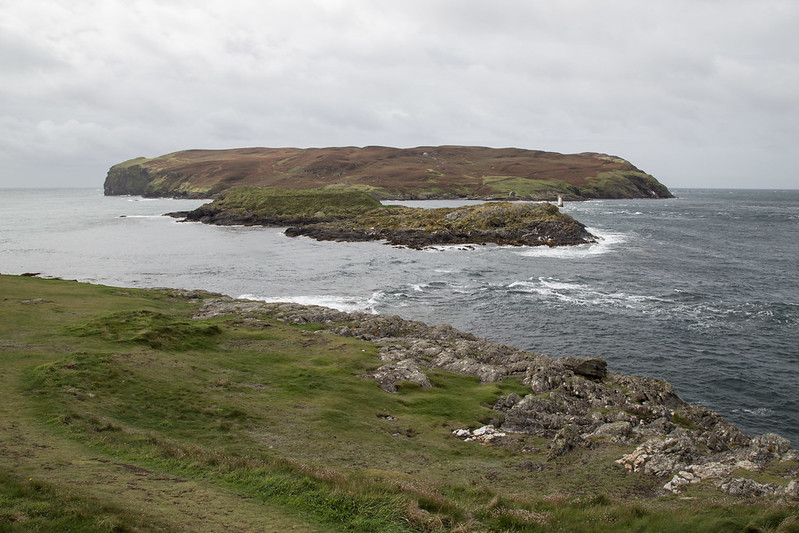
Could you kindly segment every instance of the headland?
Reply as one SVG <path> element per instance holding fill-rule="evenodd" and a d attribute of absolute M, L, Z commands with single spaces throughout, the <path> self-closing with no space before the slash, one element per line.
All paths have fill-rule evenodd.
<path fill-rule="evenodd" d="M 472 146 L 425 146 L 405 149 L 376 146 L 361 147 L 293 148 L 245 148 L 222 150 L 185 150 L 151 158 L 140 157 L 117 164 L 110 168 L 104 184 L 105 195 L 139 195 L 153 197 L 212 198 L 229 189 L 246 186 L 297 189 L 332 189 L 365 191 L 381 199 L 411 199 L 456 198 L 554 200 L 560 195 L 566 200 L 584 200 L 596 198 L 668 198 L 672 196 L 669 190 L 652 176 L 621 157 L 596 153 L 569 154 L 513 148 L 492 148 Z"/>

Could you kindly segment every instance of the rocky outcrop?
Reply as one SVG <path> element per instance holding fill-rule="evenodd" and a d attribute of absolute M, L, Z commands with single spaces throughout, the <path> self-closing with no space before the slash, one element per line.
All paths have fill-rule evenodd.
<path fill-rule="evenodd" d="M 362 147 L 294 148 L 245 148 L 225 150 L 185 150 L 153 158 L 142 157 L 111 166 L 104 187 L 106 195 L 131 194 L 149 196 L 211 198 L 229 189 L 246 186 L 303 189 L 329 188 L 368 191 L 383 199 L 476 198 L 508 198 L 542 200 L 555 200 L 559 195 L 568 200 L 583 200 L 593 198 L 667 198 L 672 196 L 668 189 L 654 178 L 622 158 L 598 153 L 567 154 L 512 148 L 499 149 L 473 146 L 430 146 L 405 149 L 375 146 Z"/>
<path fill-rule="evenodd" d="M 527 395 L 512 394 L 498 399 L 492 408 L 497 412 L 497 423 L 476 430 L 456 429 L 452 434 L 467 441 L 500 446 L 508 434 L 522 434 L 549 439 L 548 461 L 554 461 L 576 449 L 610 445 L 631 452 L 622 454 L 616 462 L 627 470 L 661 478 L 664 492 L 680 492 L 694 483 L 709 483 L 732 496 L 799 498 L 796 468 L 783 483 L 761 483 L 752 477 L 774 463 L 799 460 L 799 455 L 785 438 L 772 434 L 751 437 L 710 409 L 685 403 L 665 381 L 607 371 L 607 362 L 595 357 L 555 359 L 482 339 L 443 324 L 432 326 L 391 316 L 381 316 L 364 313 L 347 313 L 323 307 L 235 300 L 223 297 L 205 299 L 196 319 L 233 315 L 252 322 L 265 321 L 268 317 L 292 324 L 320 323 L 324 328 L 319 332 L 363 339 L 378 346 L 382 365 L 363 377 L 377 381 L 383 390 L 392 394 L 400 383 L 411 382 L 423 387 L 431 386 L 424 371 L 437 369 L 477 376 L 482 382 L 495 382 L 515 375 L 530 389 Z"/>
<path fill-rule="evenodd" d="M 406 229 L 356 229 L 337 224 L 297 226 L 286 228 L 285 234 L 291 237 L 304 236 L 320 240 L 345 242 L 384 241 L 391 245 L 419 249 L 435 246 L 460 245 L 474 245 L 493 244 L 511 246 L 567 246 L 591 243 L 597 240 L 585 228 L 582 224 L 566 222 L 544 221 L 520 230 L 504 228 L 472 230 L 464 232 L 445 229 L 436 230 Z"/>
<path fill-rule="evenodd" d="M 321 191 L 297 191 L 291 193 L 277 189 L 246 189 L 234 189 L 221 197 L 192 211 L 170 214 L 187 220 L 222 225 L 290 226 L 284 232 L 289 237 L 305 236 L 320 240 L 347 241 L 385 241 L 389 244 L 417 249 L 440 245 L 474 245 L 489 244 L 524 246 L 558 246 L 590 243 L 596 240 L 581 223 L 549 203 L 525 203 L 495 202 L 451 208 L 426 209 L 401 206 L 384 206 L 365 193 Z"/>

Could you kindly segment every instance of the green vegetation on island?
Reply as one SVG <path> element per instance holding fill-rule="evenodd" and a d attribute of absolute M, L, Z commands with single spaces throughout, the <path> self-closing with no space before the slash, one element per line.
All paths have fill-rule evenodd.
<path fill-rule="evenodd" d="M 736 497 L 721 493 L 709 482 L 691 484 L 679 495 L 662 493 L 663 479 L 622 468 L 615 460 L 635 445 L 597 437 L 593 445 L 552 456 L 547 439 L 516 433 L 491 442 L 467 442 L 453 434 L 454 430 L 478 428 L 500 416 L 492 407 L 499 399 L 531 392 L 518 375 L 488 383 L 473 376 L 442 370 L 425 370 L 429 386 L 400 381 L 393 395 L 368 378 L 381 364 L 379 342 L 325 331 L 358 326 L 330 319 L 301 318 L 290 304 L 257 306 L 195 291 L 129 289 L 17 276 L 0 276 L 0 390 L 0 530 L 7 531 L 504 531 L 798 531 L 799 515 L 795 500 Z M 755 474 L 759 482 L 785 484 L 799 466 L 793 459 L 775 463 Z M 233 310 L 252 305 L 247 315 Z M 398 321 L 400 329 L 415 326 Z"/>
<path fill-rule="evenodd" d="M 512 245 L 573 245 L 593 242 L 594 238 L 582 224 L 549 203 L 497 202 L 450 208 L 425 209 L 402 206 L 384 206 L 369 193 L 353 191 L 280 189 L 247 187 L 226 191 L 213 201 L 190 212 L 173 213 L 188 220 L 223 225 L 291 226 L 285 231 L 288 236 L 306 235 L 321 240 L 343 240 L 350 241 L 385 240 L 392 244 L 419 248 L 442 244 L 481 244 L 490 243 Z"/>
<path fill-rule="evenodd" d="M 248 186 L 294 189 L 329 189 L 367 192 L 381 199 L 478 198 L 513 198 L 533 200 L 556 200 L 559 195 L 568 200 L 584 200 L 594 198 L 667 198 L 672 196 L 669 190 L 654 178 L 622 158 L 596 153 L 569 154 L 512 148 L 501 149 L 471 146 L 440 146 L 402 149 L 369 145 L 365 147 L 295 148 L 247 148 L 224 150 L 185 150 L 153 158 L 140 157 L 115 165 L 109 169 L 104 186 L 105 195 L 136 195 L 170 197 L 212 198 L 229 189 Z"/>
<path fill-rule="evenodd" d="M 213 201 L 203 205 L 191 212 L 178 214 L 187 216 L 189 220 L 201 220 L 209 223 L 226 224 L 281 225 L 302 223 L 325 222 L 343 219 L 351 220 L 370 212 L 384 210 L 382 204 L 372 195 L 366 192 L 339 190 L 313 190 L 243 187 L 226 191 Z"/>

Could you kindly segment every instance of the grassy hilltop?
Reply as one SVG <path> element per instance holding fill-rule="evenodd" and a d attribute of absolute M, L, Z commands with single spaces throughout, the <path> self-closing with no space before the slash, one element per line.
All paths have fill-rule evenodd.
<path fill-rule="evenodd" d="M 633 447 L 608 441 L 548 459 L 546 439 L 520 435 L 507 437 L 502 446 L 467 442 L 453 435 L 453 429 L 480 427 L 498 414 L 490 408 L 499 397 L 530 392 L 516 377 L 485 384 L 473 376 L 439 370 L 426 371 L 431 387 L 401 382 L 393 395 L 365 377 L 381 364 L 375 342 L 317 331 L 337 325 L 285 318 L 278 303 L 263 314 L 198 314 L 215 296 L 200 292 L 125 289 L 17 276 L 0 276 L 0 391 L 0 531 L 728 531 L 799 531 L 797 506 L 772 500 L 740 500 L 704 484 L 692 485 L 680 496 L 661 494 L 663 480 L 621 468 L 613 460 Z M 798 465 L 790 461 L 760 472 L 760 481 L 779 480 Z"/>
<path fill-rule="evenodd" d="M 514 197 L 538 200 L 555 200 L 559 194 L 568 200 L 599 198 L 668 198 L 672 194 L 653 177 L 621 158 L 595 153 L 567 154 L 511 148 L 500 149 L 462 146 L 421 147 L 405 149 L 370 146 L 365 148 L 347 147 L 313 148 L 247 148 L 223 150 L 186 150 L 151 158 L 140 157 L 115 165 L 109 171 L 104 185 L 105 195 L 128 194 L 150 196 L 208 198 L 232 188 L 245 186 L 306 189 L 325 188 L 366 191 L 382 199 L 476 197 Z"/>

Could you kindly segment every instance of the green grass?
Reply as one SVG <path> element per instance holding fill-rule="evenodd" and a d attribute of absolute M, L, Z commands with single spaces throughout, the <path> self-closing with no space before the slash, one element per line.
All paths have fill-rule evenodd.
<path fill-rule="evenodd" d="M 490 202 L 485 204 L 448 208 L 425 209 L 400 206 L 387 206 L 382 209 L 365 213 L 358 217 L 348 221 L 348 227 L 356 229 L 401 230 L 450 231 L 465 233 L 503 228 L 510 230 L 522 230 L 544 221 L 561 221 L 567 223 L 574 222 L 572 217 L 559 212 L 558 208 L 548 203 L 539 204 L 500 202 Z"/>
<path fill-rule="evenodd" d="M 666 196 L 666 188 L 650 175 L 640 171 L 629 171 L 615 170 L 617 171 L 602 172 L 588 179 L 586 185 L 581 188 L 581 192 L 585 197 L 610 198 L 640 197 L 642 190 L 647 196 L 649 191 L 655 191 L 662 197 Z"/>
<path fill-rule="evenodd" d="M 653 177 L 641 171 L 625 170 L 611 171 L 601 172 L 595 176 L 587 178 L 585 184 L 578 187 L 561 181 L 541 179 L 534 179 L 512 176 L 482 176 L 483 184 L 489 187 L 493 193 L 506 195 L 512 192 L 518 197 L 527 197 L 538 199 L 555 200 L 559 194 L 566 200 L 583 200 L 589 198 L 632 198 L 649 196 L 649 190 L 654 191 L 662 197 L 668 197 L 668 190 Z"/>
<path fill-rule="evenodd" d="M 394 197 L 395 193 L 383 187 L 359 184 L 341 183 L 326 185 L 320 190 L 333 191 L 340 191 L 361 192 L 366 193 L 378 199 Z"/>
<path fill-rule="evenodd" d="M 541 199 L 556 200 L 558 195 L 562 195 L 566 199 L 577 199 L 581 197 L 579 188 L 564 182 L 540 179 L 531 179 L 522 177 L 508 176 L 482 176 L 483 184 L 490 187 L 492 193 L 497 194 L 507 195 L 513 192 L 518 197 L 529 197 L 537 199 Z"/>
<path fill-rule="evenodd" d="M 5 532 L 56 531 L 73 531 L 118 532 L 152 530 L 165 531 L 179 531 L 179 529 L 143 518 L 136 510 L 102 502 L 90 496 L 67 492 L 62 487 L 54 486 L 36 479 L 10 474 L 0 471 L 0 529 Z"/>
<path fill-rule="evenodd" d="M 175 529 L 285 530 L 292 526 L 310 531 L 794 531 L 797 523 L 797 508 L 767 502 L 741 503 L 702 486 L 690 487 L 688 500 L 656 497 L 655 489 L 664 482 L 625 471 L 613 461 L 629 449 L 601 442 L 593 450 L 580 449 L 548 463 L 545 439 L 510 434 L 501 447 L 462 442 L 451 434 L 452 429 L 481 426 L 499 415 L 490 408 L 499 396 L 526 391 L 516 380 L 482 385 L 473 377 L 441 371 L 428 372 L 433 388 L 402 384 L 397 394 L 388 394 L 363 376 L 381 364 L 376 346 L 364 341 L 316 332 L 319 325 L 289 326 L 265 316 L 256 323 L 230 318 L 199 320 L 190 318 L 201 302 L 167 291 L 147 291 L 84 285 L 66 281 L 0 276 L 0 357 L 0 385 L 9 397 L 0 409 L 0 530 L 68 530 L 79 531 Z"/>
<path fill-rule="evenodd" d="M 69 328 L 70 332 L 80 336 L 95 336 L 120 343 L 144 344 L 154 348 L 162 348 L 176 350 L 184 350 L 192 348 L 210 347 L 213 343 L 213 338 L 221 332 L 218 326 L 199 323 L 195 321 L 177 320 L 174 317 L 145 309 L 140 310 L 116 312 L 98 317 L 76 326 Z"/>
<path fill-rule="evenodd" d="M 139 165 L 151 160 L 145 157 L 138 157 L 123 162 L 113 166 L 116 168 L 127 168 L 133 166 Z"/>
<path fill-rule="evenodd" d="M 372 194 L 358 190 L 338 190 L 334 189 L 318 190 L 284 189 L 246 187 L 229 190 L 213 203 L 220 208 L 228 210 L 241 209 L 257 216 L 268 217 L 287 217 L 334 218 L 354 216 L 382 207 L 380 203 Z"/>

